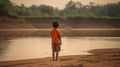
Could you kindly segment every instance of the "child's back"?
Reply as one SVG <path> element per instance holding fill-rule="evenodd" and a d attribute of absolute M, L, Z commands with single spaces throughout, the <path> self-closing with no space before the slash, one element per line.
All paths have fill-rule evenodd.
<path fill-rule="evenodd" d="M 50 34 L 52 38 L 52 43 L 59 44 L 60 44 L 60 38 L 59 40 L 60 35 L 60 31 L 58 29 L 55 29 L 51 30 Z"/>

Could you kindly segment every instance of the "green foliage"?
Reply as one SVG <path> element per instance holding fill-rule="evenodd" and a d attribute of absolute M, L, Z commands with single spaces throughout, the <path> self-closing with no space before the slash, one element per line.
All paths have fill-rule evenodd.
<path fill-rule="evenodd" d="M 72 1 L 68 2 L 68 3 L 65 8 L 65 9 L 69 9 L 67 10 L 72 9 L 76 9 L 76 3 Z"/>
<path fill-rule="evenodd" d="M 66 7 L 64 9 L 60 10 L 58 8 L 54 8 L 50 6 L 44 5 L 33 5 L 29 7 L 27 7 L 23 4 L 20 5 L 20 6 L 12 4 L 10 1 L 11 0 L 0 0 L 0 15 L 6 15 L 15 16 L 30 17 L 60 17 L 64 18 L 71 17 L 90 17 L 94 18 L 92 17 L 96 18 L 94 17 L 99 18 L 97 17 L 102 18 L 100 17 L 104 18 L 102 17 L 107 18 L 105 17 L 109 18 L 107 17 L 111 18 L 110 17 L 120 18 L 120 2 L 116 3 L 114 3 L 103 5 L 97 5 L 93 2 L 91 2 L 87 5 L 84 5 L 80 2 L 69 1 L 66 5 Z"/>
<path fill-rule="evenodd" d="M 54 15 L 54 11 L 53 7 L 44 5 L 40 5 L 42 6 L 38 6 L 39 9 L 42 14 L 46 14 L 50 16 Z"/>
<path fill-rule="evenodd" d="M 12 3 L 8 0 L 0 0 L 0 16 L 3 15 L 9 15 L 11 11 L 10 9 L 12 8 Z"/>
<path fill-rule="evenodd" d="M 92 17 L 90 16 L 98 17 L 102 17 L 104 16 L 109 17 L 107 16 L 112 17 L 116 17 L 120 18 L 120 2 L 116 3 L 114 3 L 103 5 L 97 5 L 93 2 L 90 2 L 89 5 L 83 5 L 79 2 L 75 2 L 77 3 L 71 1 L 69 2 L 67 3 L 69 4 L 67 4 L 65 9 L 62 11 L 61 15 L 65 16 L 69 16 L 67 17 L 72 16 L 70 17 L 77 16 L 85 16 Z"/>

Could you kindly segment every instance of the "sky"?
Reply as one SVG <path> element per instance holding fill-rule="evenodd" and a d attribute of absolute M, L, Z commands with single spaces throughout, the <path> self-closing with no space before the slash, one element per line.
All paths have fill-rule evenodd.
<path fill-rule="evenodd" d="M 25 6 L 29 6 L 28 7 L 32 5 L 36 5 L 34 4 L 38 5 L 45 4 L 59 9 L 63 9 L 67 3 L 67 2 L 71 1 L 69 0 L 11 0 L 11 2 L 18 5 L 23 4 L 25 4 Z M 88 4 L 90 3 L 88 2 L 95 2 L 97 4 L 102 4 L 111 3 L 115 3 L 120 2 L 120 0 L 71 0 L 76 2 L 78 1 L 85 5 Z"/>

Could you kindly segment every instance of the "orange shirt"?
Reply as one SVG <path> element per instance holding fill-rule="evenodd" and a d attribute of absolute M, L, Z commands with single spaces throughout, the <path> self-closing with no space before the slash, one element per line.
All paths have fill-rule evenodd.
<path fill-rule="evenodd" d="M 56 29 L 54 29 L 50 31 L 50 34 L 52 38 L 52 43 L 59 44 L 60 44 L 60 38 L 59 40 L 60 35 L 60 31 Z"/>

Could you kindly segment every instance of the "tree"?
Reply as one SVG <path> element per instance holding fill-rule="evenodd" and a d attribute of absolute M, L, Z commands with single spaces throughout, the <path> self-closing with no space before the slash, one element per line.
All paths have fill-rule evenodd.
<path fill-rule="evenodd" d="M 10 15 L 10 11 L 11 11 L 13 4 L 9 1 L 11 0 L 0 0 L 0 16 L 5 16 L 3 15 L 8 16 Z"/>
<path fill-rule="evenodd" d="M 65 8 L 66 9 L 76 9 L 76 3 L 71 0 L 72 1 L 68 2 Z"/>
<path fill-rule="evenodd" d="M 116 3 L 112 3 L 107 5 L 108 9 L 108 14 L 109 16 L 118 17 L 120 14 L 120 3 L 119 1 L 116 5 Z"/>
<path fill-rule="evenodd" d="M 83 6 L 84 5 L 80 2 L 76 2 L 76 7 L 78 8 L 82 8 Z"/>
<path fill-rule="evenodd" d="M 38 7 L 41 13 L 45 15 L 45 14 L 49 16 L 50 16 L 54 15 L 54 11 L 53 7 L 44 5 L 42 5 Z"/>

